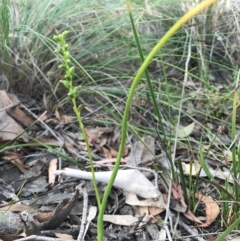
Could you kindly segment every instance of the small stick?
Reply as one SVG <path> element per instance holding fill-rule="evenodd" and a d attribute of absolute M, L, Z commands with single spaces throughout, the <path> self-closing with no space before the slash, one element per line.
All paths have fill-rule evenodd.
<path fill-rule="evenodd" d="M 15 102 L 11 104 L 1 109 L 0 108 L 0 112 L 4 111 L 17 106 L 21 103 L 19 102 Z"/>
<path fill-rule="evenodd" d="M 40 236 L 34 235 L 29 236 L 24 238 L 18 239 L 15 241 L 73 241 L 72 238 L 71 240 L 69 239 L 67 239 L 53 238 Z"/>
<path fill-rule="evenodd" d="M 84 182 L 83 180 L 81 188 L 80 186 L 79 189 L 82 189 L 83 195 L 83 212 L 82 217 L 81 226 L 77 240 L 78 241 L 84 240 L 82 239 L 85 237 L 83 237 L 86 224 L 87 217 L 88 203 L 88 195 L 85 183 L 85 180 Z"/>

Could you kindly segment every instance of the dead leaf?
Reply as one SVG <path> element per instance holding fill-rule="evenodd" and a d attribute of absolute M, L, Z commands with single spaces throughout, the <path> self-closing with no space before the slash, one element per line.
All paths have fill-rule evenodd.
<path fill-rule="evenodd" d="M 187 208 L 187 206 L 184 199 L 183 194 L 183 192 L 180 184 L 176 182 L 172 182 L 172 192 L 173 196 L 177 201 L 181 203 L 181 205 L 185 208 Z"/>
<path fill-rule="evenodd" d="M 214 221 L 215 221 L 218 216 L 220 212 L 220 209 L 218 204 L 210 197 L 197 193 L 195 195 L 196 199 L 197 198 L 205 204 L 206 210 L 206 222 L 198 226 L 203 227 L 207 227 Z"/>
<path fill-rule="evenodd" d="M 77 148 L 76 148 L 69 142 L 65 140 L 64 143 L 67 150 L 74 155 L 75 155 L 80 152 L 79 151 Z M 86 148 L 86 145 L 84 145 L 84 148 Z"/>
<path fill-rule="evenodd" d="M 194 122 L 188 125 L 189 126 L 181 127 L 179 129 L 177 135 L 179 138 L 184 138 L 189 136 L 192 132 L 194 128 L 195 124 Z"/>
<path fill-rule="evenodd" d="M 135 193 L 126 193 L 126 198 L 125 203 L 134 206 L 141 206 L 154 207 L 163 208 L 161 209 L 165 210 L 165 206 L 166 206 L 165 202 L 163 198 L 163 196 L 161 196 L 157 198 L 151 199 L 139 200 L 136 195 Z"/>
<path fill-rule="evenodd" d="M 42 143 L 47 145 L 54 146 L 58 147 L 62 145 L 61 144 L 58 140 L 54 139 L 47 138 L 43 137 L 38 137 L 37 140 Z M 37 143 L 35 142 L 34 141 L 34 140 L 30 143 Z"/>
<path fill-rule="evenodd" d="M 164 208 L 155 207 L 148 207 L 149 213 L 150 215 L 155 216 L 163 212 L 164 210 L 165 212 L 165 208 L 163 209 Z"/>
<path fill-rule="evenodd" d="M 9 153 L 5 153 L 3 157 L 5 159 L 9 161 L 16 166 L 17 166 L 20 171 L 25 174 L 27 171 L 24 166 L 23 162 L 22 161 L 19 157 L 18 153 L 10 152 Z"/>
<path fill-rule="evenodd" d="M 138 218 L 134 217 L 131 215 L 104 215 L 103 220 L 107 222 L 113 223 L 118 225 L 129 226 L 138 221 Z M 149 217 L 146 218 L 146 215 L 143 220 L 145 222 L 147 222 L 149 219 Z"/>
<path fill-rule="evenodd" d="M 32 130 L 36 130 L 38 128 L 35 126 L 33 126 L 34 120 L 23 112 L 22 110 L 18 108 L 18 106 L 20 103 L 16 95 L 7 93 L 4 91 L 0 91 L 0 111 L 4 109 L 5 109 L 9 116 L 10 116 L 14 119 L 19 123 L 26 127 L 31 127 Z"/>
<path fill-rule="evenodd" d="M 144 215 L 144 213 L 147 217 L 149 214 L 149 210 L 147 206 L 139 206 L 138 209 L 140 215 Z"/>
<path fill-rule="evenodd" d="M 195 163 L 189 163 L 189 164 L 182 162 L 182 166 L 183 168 L 184 174 L 189 175 L 191 171 L 191 175 L 194 176 L 198 175 L 201 177 L 206 177 L 207 175 L 201 167 L 201 166 L 198 161 L 193 162 Z M 228 169 L 224 169 L 224 171 L 223 171 L 219 168 L 215 169 L 215 170 L 210 166 L 208 164 L 208 169 L 209 171 L 212 175 L 213 176 L 223 180 L 228 180 L 228 182 L 233 183 L 234 181 L 234 180 L 231 173 Z M 197 173 L 200 171 L 200 174 Z"/>
<path fill-rule="evenodd" d="M 72 235 L 61 233 L 53 233 L 57 236 L 56 237 L 63 239 L 61 240 L 72 240 L 70 239 L 74 240 Z"/>
<path fill-rule="evenodd" d="M 96 162 L 100 164 L 111 163 L 115 163 L 117 159 L 118 158 L 113 158 L 109 159 L 105 158 L 106 159 L 103 159 Z M 121 159 L 121 163 L 127 163 L 127 159 L 128 160 L 126 156 L 125 158 L 123 158 Z"/>
<path fill-rule="evenodd" d="M 34 216 L 34 220 L 35 218 L 39 223 L 43 223 L 49 221 L 51 218 L 53 214 L 53 212 L 42 212 L 37 214 Z"/>
<path fill-rule="evenodd" d="M 110 149 L 112 157 L 117 157 L 118 153 L 115 149 L 111 148 Z M 124 154 L 123 156 L 125 156 Z"/>
<path fill-rule="evenodd" d="M 47 214 L 45 218 L 47 217 L 48 219 L 46 222 L 45 220 L 42 227 L 45 229 L 54 229 L 58 227 L 64 221 L 71 211 L 72 209 L 75 205 L 78 199 L 79 193 L 79 191 L 77 190 L 73 197 L 68 201 L 69 200 L 64 200 L 61 202 L 59 204 L 55 210 L 54 212 L 51 212 Z M 40 221 L 42 217 L 38 214 L 39 215 L 37 215 L 33 217 L 39 221 Z"/>
<path fill-rule="evenodd" d="M 153 158 L 153 154 L 155 154 L 155 138 L 151 137 L 153 136 L 146 135 L 148 136 L 143 136 L 143 141 L 147 146 L 148 147 L 144 147 L 142 153 L 141 159 L 141 163 L 145 163 L 149 161 Z"/>
<path fill-rule="evenodd" d="M 54 173 L 57 169 L 57 166 L 58 160 L 59 159 L 55 158 L 51 160 L 49 165 L 48 174 L 48 180 L 49 178 L 48 183 L 49 183 L 51 187 L 53 187 L 55 182 L 55 179 L 56 175 L 55 177 Z"/>
<path fill-rule="evenodd" d="M 151 160 L 155 151 L 155 140 L 153 137 L 149 136 L 145 136 L 142 138 L 142 142 L 140 141 L 135 142 L 131 151 L 130 158 L 128 165 L 137 166 L 141 163 L 144 163 Z"/>
<path fill-rule="evenodd" d="M 129 148 L 126 146 L 125 145 L 122 156 L 124 157 L 128 155 L 129 155 Z"/>
<path fill-rule="evenodd" d="M 34 120 L 30 117 L 25 114 L 22 110 L 17 107 L 14 107 L 9 109 L 8 108 L 7 112 L 9 115 L 19 123 L 26 127 L 30 128 L 32 130 L 37 130 L 37 126 L 35 125 L 34 124 Z"/>
<path fill-rule="evenodd" d="M 148 224 L 154 224 L 160 221 L 161 220 L 162 220 L 161 216 L 157 214 L 157 215 L 154 216 L 150 214 L 148 215 L 152 218 L 148 221 Z"/>
<path fill-rule="evenodd" d="M 91 144 L 93 145 L 95 143 L 99 144 L 100 142 L 100 140 L 98 136 L 98 130 L 88 130 L 86 127 L 85 130 L 88 137 L 88 141 L 90 145 Z"/>
<path fill-rule="evenodd" d="M 9 141 L 14 139 L 22 133 L 22 134 L 19 138 L 19 139 L 23 139 L 26 143 L 28 140 L 28 136 L 26 132 L 24 132 L 24 130 L 19 123 L 16 122 L 7 112 L 4 108 L 12 104 L 12 102 L 5 91 L 0 91 L 0 137 L 1 141 Z"/>
<path fill-rule="evenodd" d="M 80 191 L 76 190 L 75 194 L 66 204 L 66 201 L 62 201 L 57 207 L 53 214 L 52 218 L 47 222 L 46 221 L 43 225 L 43 228 L 48 229 L 53 229 L 59 226 L 67 217 L 70 213 L 72 209 L 75 205 L 78 199 L 79 193 L 79 192 Z"/>
<path fill-rule="evenodd" d="M 189 175 L 191 174 L 193 176 L 199 175 L 198 174 L 201 169 L 201 166 L 198 161 L 194 161 L 196 162 L 192 162 L 188 164 L 189 163 L 181 162 L 183 170 L 185 175 Z M 203 173 L 201 171 L 200 175 L 202 178 Z M 206 176 L 206 175 L 207 174 L 203 175 Z"/>
<path fill-rule="evenodd" d="M 83 241 L 84 239 L 84 238 L 88 230 L 89 225 L 94 218 L 96 217 L 97 211 L 97 207 L 95 206 L 91 206 L 89 209 L 89 210 L 86 222 L 85 229 L 83 237 Z"/>
<path fill-rule="evenodd" d="M 208 234 L 207 236 L 206 234 L 206 239 L 210 241 L 215 241 L 217 239 L 218 235 L 216 234 L 217 235 Z M 240 241 L 240 239 L 236 240 L 238 239 L 231 239 L 231 241 Z"/>
<path fill-rule="evenodd" d="M 159 233 L 159 240 L 166 240 L 167 236 L 166 229 L 164 228 L 162 228 Z"/>
<path fill-rule="evenodd" d="M 181 203 L 176 199 L 174 198 L 170 198 L 170 208 L 176 211 L 181 213 L 185 213 L 187 211 L 187 207 L 183 207 Z M 168 194 L 164 194 L 162 195 L 166 203 L 168 202 Z"/>
<path fill-rule="evenodd" d="M 104 153 L 106 159 L 111 159 L 112 157 L 111 152 L 107 149 L 108 148 L 102 147 L 102 149 Z"/>
<path fill-rule="evenodd" d="M 109 143 L 111 146 L 116 145 L 118 146 L 120 141 L 121 135 L 121 129 L 120 127 L 116 127 L 113 131 L 113 135 L 111 141 L 111 143 Z"/>
<path fill-rule="evenodd" d="M 184 212 L 184 216 L 188 218 L 190 220 L 197 223 L 202 224 L 203 224 L 201 220 L 199 220 L 189 209 L 185 214 Z"/>
<path fill-rule="evenodd" d="M 37 121 L 43 122 L 47 122 L 48 118 L 48 113 L 49 112 L 45 111 L 44 112 L 39 114 L 37 117 Z"/>
<path fill-rule="evenodd" d="M 0 211 L 9 211 L 16 212 L 20 212 L 28 210 L 32 210 L 33 209 L 32 207 L 28 205 L 20 204 L 15 203 L 15 204 L 8 205 L 3 207 L 0 207 Z"/>
<path fill-rule="evenodd" d="M 8 241 L 16 240 L 21 231 L 24 228 L 24 224 L 18 214 L 13 213 L 9 211 L 1 211 L 0 214 L 0 235 L 0 239 Z M 7 219 L 7 223 L 6 221 Z"/>
<path fill-rule="evenodd" d="M 73 120 L 74 119 L 70 116 L 65 115 L 64 112 L 56 107 L 55 110 L 55 115 L 57 119 L 58 119 L 60 124 L 64 124 L 71 123 Z"/>
<path fill-rule="evenodd" d="M 183 194 L 183 192 L 180 184 L 176 182 L 173 182 L 172 185 L 172 190 L 173 196 L 176 201 L 181 204 L 181 206 L 187 210 L 187 206 L 184 199 Z M 196 222 L 202 224 L 202 223 L 189 209 L 188 211 L 183 213 L 185 217 L 186 217 L 190 220 L 194 222 Z M 171 207 L 172 209 L 172 206 Z"/>

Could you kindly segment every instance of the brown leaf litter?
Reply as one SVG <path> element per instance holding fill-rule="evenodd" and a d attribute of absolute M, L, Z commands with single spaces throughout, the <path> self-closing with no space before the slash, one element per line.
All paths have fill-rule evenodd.
<path fill-rule="evenodd" d="M 29 106 L 22 110 L 20 101 L 14 96 L 1 90 L 2 102 L 0 108 L 0 126 L 4 131 L 1 136 L 3 145 L 8 141 L 17 144 L 29 144 L 29 146 L 22 146 L 3 152 L 0 174 L 3 179 L 0 189 L 4 195 L 0 196 L 0 211 L 6 215 L 6 221 L 12 216 L 17 229 L 12 230 L 2 221 L 5 233 L 0 232 L 3 240 L 15 240 L 21 237 L 28 238 L 32 235 L 47 236 L 51 232 L 54 238 L 69 239 L 76 239 L 79 232 L 83 209 L 87 207 L 87 210 L 96 209 L 96 203 L 95 196 L 91 182 L 91 174 L 88 169 L 89 165 L 85 144 L 79 129 L 74 126 L 72 117 L 68 116 L 61 108 L 56 108 L 53 116 L 47 114 L 40 108 L 35 115 Z M 197 225 L 201 227 L 207 227 L 216 219 L 219 212 L 219 207 L 208 195 L 196 194 L 199 201 L 205 204 L 206 210 L 206 219 L 204 223 L 190 211 L 183 198 L 181 187 L 180 183 L 172 183 L 172 197 L 167 193 L 160 194 L 159 190 L 161 183 L 155 172 L 148 168 L 157 157 L 156 141 L 154 137 L 147 135 L 143 135 L 141 140 L 137 140 L 130 136 L 126 145 L 121 164 L 125 164 L 127 170 L 123 169 L 119 172 L 109 199 L 105 217 L 106 235 L 110 237 L 134 239 L 144 234 L 158 239 L 163 233 L 158 224 L 162 222 L 166 208 L 167 201 L 170 200 L 170 209 L 173 214 L 180 213 L 189 219 L 192 225 Z M 120 142 L 121 133 L 119 128 L 114 126 L 96 126 L 85 126 L 96 169 L 96 174 L 101 195 L 112 171 L 112 166 L 115 162 Z M 84 233 L 86 240 L 94 240 L 96 236 L 96 220 L 95 215 L 89 221 L 85 220 L 88 224 Z M 85 183 L 91 204 L 84 208 L 83 199 L 83 194 L 75 191 L 75 187 L 80 184 L 83 179 L 90 180 Z M 82 164 L 87 170 L 82 170 L 83 176 L 63 176 L 56 178 L 56 174 L 79 171 L 75 162 Z M 195 123 L 183 127 L 179 135 L 183 139 L 193 134 L 196 129 Z M 64 154 L 76 161 L 72 163 L 65 161 Z M 186 148 L 178 147 L 179 154 L 186 152 Z M 60 158 L 54 151 L 54 149 L 63 154 Z M 187 163 L 184 169 L 187 175 Z M 28 215 L 29 220 L 22 220 Z M 52 148 L 45 148 L 48 144 Z M 185 159 L 189 162 L 190 156 Z M 159 168 L 158 164 L 154 166 Z"/>

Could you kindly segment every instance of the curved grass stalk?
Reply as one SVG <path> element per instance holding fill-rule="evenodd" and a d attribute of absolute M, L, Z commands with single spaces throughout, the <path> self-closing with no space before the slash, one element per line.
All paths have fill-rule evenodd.
<path fill-rule="evenodd" d="M 135 90 L 141 78 L 147 67 L 153 58 L 171 37 L 187 22 L 193 17 L 203 10 L 207 8 L 219 0 L 206 0 L 198 5 L 194 8 L 188 12 L 173 25 L 152 50 L 146 58 L 139 69 L 135 77 L 131 86 L 127 100 L 123 118 L 122 123 L 121 145 L 120 146 L 117 158 L 112 174 L 105 191 L 103 197 L 101 205 L 101 209 L 99 211 L 97 228 L 98 230 L 98 241 L 103 241 L 103 217 L 105 210 L 108 198 L 118 171 L 120 164 L 120 162 L 124 148 L 126 140 L 127 123 L 130 109 L 131 102 L 135 92 Z M 128 10 L 130 9 L 130 5 L 129 0 L 126 0 Z"/>

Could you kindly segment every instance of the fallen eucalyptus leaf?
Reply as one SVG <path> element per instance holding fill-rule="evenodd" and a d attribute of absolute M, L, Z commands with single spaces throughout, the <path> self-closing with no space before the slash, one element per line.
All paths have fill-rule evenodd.
<path fill-rule="evenodd" d="M 202 202 L 205 204 L 206 210 L 206 222 L 202 224 L 198 225 L 201 227 L 208 227 L 211 223 L 215 221 L 218 216 L 220 212 L 220 210 L 219 206 L 211 197 L 207 196 L 197 193 L 195 195 L 196 199 L 197 198 Z"/>
<path fill-rule="evenodd" d="M 139 200 L 135 194 L 133 193 L 126 193 L 126 198 L 125 203 L 134 206 L 144 206 L 153 207 L 157 207 L 165 209 L 166 204 L 165 203 L 163 196 L 161 196 L 157 198 L 151 199 Z"/>
<path fill-rule="evenodd" d="M 154 138 L 150 136 L 145 136 L 142 138 L 142 142 L 140 141 L 138 141 L 134 143 L 132 148 L 131 149 L 130 159 L 128 160 L 127 164 L 133 166 L 139 166 L 139 164 L 144 163 L 151 160 L 153 157 L 154 156 L 153 153 L 155 153 L 155 138 Z"/>
<path fill-rule="evenodd" d="M 97 208 L 96 206 L 92 206 L 89 208 L 89 212 L 87 218 L 87 222 L 85 227 L 85 231 L 83 237 L 83 241 L 84 239 L 84 238 L 87 232 L 89 225 L 94 218 L 96 217 L 97 212 Z"/>
<path fill-rule="evenodd" d="M 119 225 L 129 226 L 138 221 L 138 218 L 134 217 L 131 215 L 104 215 L 103 220 L 109 222 Z M 148 221 L 150 217 L 144 217 L 143 221 L 146 222 Z"/>

